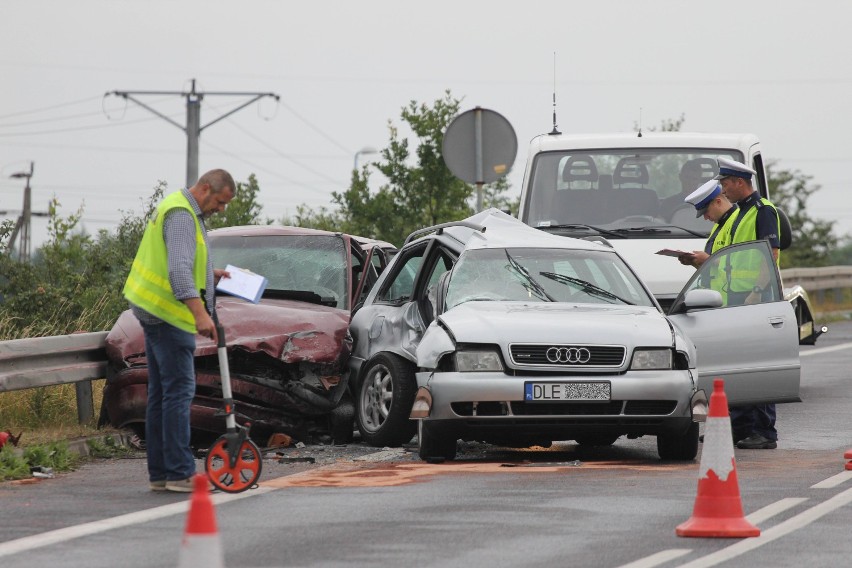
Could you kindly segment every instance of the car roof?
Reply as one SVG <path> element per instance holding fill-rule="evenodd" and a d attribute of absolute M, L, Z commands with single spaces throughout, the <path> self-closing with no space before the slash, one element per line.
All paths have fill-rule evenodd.
<path fill-rule="evenodd" d="M 238 226 L 227 227 L 211 230 L 209 234 L 212 236 L 246 236 L 250 237 L 265 236 L 285 236 L 289 235 L 304 236 L 312 235 L 317 236 L 328 236 L 343 235 L 344 233 L 301 227 L 277 225 L 244 225 Z M 371 246 L 377 245 L 384 249 L 396 249 L 396 247 L 390 243 L 384 241 L 353 235 L 347 235 L 364 248 Z"/>
<path fill-rule="evenodd" d="M 499 248 L 515 247 L 526 248 L 556 248 L 578 250 L 601 250 L 614 251 L 609 247 L 597 242 L 556 235 L 534 228 L 495 208 L 491 208 L 462 220 L 467 223 L 481 226 L 485 230 L 479 230 L 466 226 L 450 226 L 441 230 L 460 243 L 464 249 Z"/>
<path fill-rule="evenodd" d="M 660 132 L 633 133 L 626 133 L 540 135 L 534 138 L 530 146 L 530 152 L 605 149 L 677 148 L 714 149 L 723 148 L 745 150 L 759 143 L 759 139 L 754 134 L 718 133 Z"/>

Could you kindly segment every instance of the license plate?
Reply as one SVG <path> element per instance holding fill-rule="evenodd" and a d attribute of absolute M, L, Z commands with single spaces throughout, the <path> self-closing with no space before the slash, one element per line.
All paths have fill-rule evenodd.
<path fill-rule="evenodd" d="M 605 401 L 611 399 L 611 384 L 606 382 L 525 382 L 525 400 L 534 402 L 539 401 L 545 402 L 556 401 Z"/>

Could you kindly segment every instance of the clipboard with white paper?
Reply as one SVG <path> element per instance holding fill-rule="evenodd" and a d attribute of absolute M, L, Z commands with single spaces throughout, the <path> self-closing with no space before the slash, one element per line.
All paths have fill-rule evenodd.
<path fill-rule="evenodd" d="M 239 297 L 254 303 L 258 303 L 268 283 L 267 278 L 245 269 L 228 264 L 225 269 L 230 275 L 230 277 L 221 277 L 216 287 L 217 291 Z"/>

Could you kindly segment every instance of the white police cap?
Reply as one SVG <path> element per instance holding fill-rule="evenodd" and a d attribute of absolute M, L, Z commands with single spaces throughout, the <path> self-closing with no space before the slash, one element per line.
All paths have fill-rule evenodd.
<path fill-rule="evenodd" d="M 742 178 L 747 180 L 751 180 L 752 176 L 756 174 L 756 171 L 742 163 L 729 159 L 720 157 L 717 161 L 719 166 L 719 174 L 714 178 L 717 180 L 731 176 Z"/>
<path fill-rule="evenodd" d="M 722 194 L 722 188 L 717 180 L 714 179 L 706 182 L 684 199 L 685 202 L 694 206 L 697 212 L 696 217 L 702 217 L 712 200 Z"/>

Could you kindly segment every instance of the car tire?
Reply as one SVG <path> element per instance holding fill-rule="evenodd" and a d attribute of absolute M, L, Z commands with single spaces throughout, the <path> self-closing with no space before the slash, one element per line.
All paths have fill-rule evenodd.
<path fill-rule="evenodd" d="M 685 432 L 670 432 L 662 433 L 657 435 L 657 447 L 660 458 L 664 460 L 694 460 L 697 455 L 699 439 L 699 428 L 698 423 L 693 422 Z"/>
<path fill-rule="evenodd" d="M 354 403 L 351 396 L 347 390 L 342 397 L 338 404 L 329 414 L 329 432 L 332 437 L 334 444 L 349 444 L 354 440 L 355 420 L 355 416 Z"/>
<path fill-rule="evenodd" d="M 427 461 L 437 459 L 454 460 L 457 453 L 457 440 L 448 436 L 438 433 L 421 419 L 418 422 L 417 434 L 418 432 L 418 450 L 419 456 L 422 460 Z"/>
<path fill-rule="evenodd" d="M 356 402 L 356 422 L 363 442 L 375 447 L 397 447 L 411 440 L 416 430 L 416 425 L 409 417 L 416 393 L 415 365 L 397 355 L 382 353 L 373 358 L 368 365 L 360 382 Z"/>

